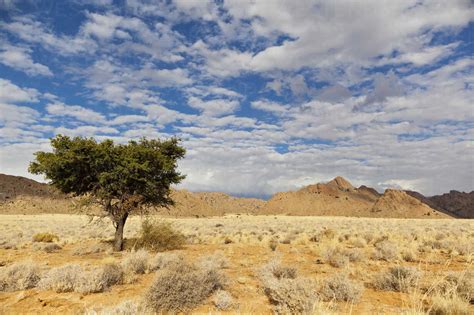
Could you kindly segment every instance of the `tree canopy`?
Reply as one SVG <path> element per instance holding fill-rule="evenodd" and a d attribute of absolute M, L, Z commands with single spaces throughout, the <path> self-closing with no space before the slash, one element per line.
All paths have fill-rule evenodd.
<path fill-rule="evenodd" d="M 179 144 L 180 140 L 175 137 L 167 140 L 149 139 L 143 138 L 138 141 L 130 141 L 126 144 L 115 144 L 111 139 L 98 142 L 93 138 L 71 137 L 60 135 L 51 139 L 52 152 L 36 152 L 34 161 L 30 163 L 29 171 L 34 174 L 44 174 L 51 184 L 63 192 L 77 196 L 88 195 L 95 199 L 112 219 L 116 228 L 115 249 L 121 251 L 123 244 L 123 226 L 129 214 L 150 205 L 157 206 L 167 206 L 172 205 L 173 201 L 170 197 L 170 185 L 180 183 L 186 177 L 177 171 L 177 161 L 185 156 L 185 149 Z"/>

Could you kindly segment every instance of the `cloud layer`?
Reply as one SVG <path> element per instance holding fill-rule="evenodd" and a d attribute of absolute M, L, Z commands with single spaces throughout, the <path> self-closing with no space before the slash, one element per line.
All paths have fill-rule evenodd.
<path fill-rule="evenodd" d="M 474 65 L 470 35 L 474 30 L 474 11 L 470 0 L 436 1 L 304 1 L 180 1 L 164 2 L 129 0 L 119 5 L 103 1 L 73 2 L 47 8 L 32 2 L 0 5 L 0 103 L 0 172 L 32 177 L 25 171 L 36 150 L 49 150 L 48 138 L 58 133 L 124 142 L 137 137 L 181 137 L 189 153 L 179 166 L 188 177 L 181 186 L 192 190 L 217 190 L 239 195 L 262 196 L 343 175 L 356 184 L 368 184 L 380 190 L 390 187 L 418 190 L 427 195 L 445 192 L 451 189 L 474 190 L 474 109 Z"/>

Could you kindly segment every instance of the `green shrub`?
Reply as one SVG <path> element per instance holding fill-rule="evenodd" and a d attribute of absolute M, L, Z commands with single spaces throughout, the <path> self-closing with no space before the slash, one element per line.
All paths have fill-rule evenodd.
<path fill-rule="evenodd" d="M 174 229 L 171 223 L 163 221 L 156 221 L 144 220 L 141 229 L 139 237 L 135 240 L 134 247 L 137 248 L 144 248 L 153 251 L 162 251 L 178 249 L 182 248 L 186 241 L 185 236 L 180 232 Z"/>

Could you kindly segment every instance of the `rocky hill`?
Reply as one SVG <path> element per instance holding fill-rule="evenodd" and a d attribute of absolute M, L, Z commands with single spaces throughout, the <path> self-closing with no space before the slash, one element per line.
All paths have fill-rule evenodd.
<path fill-rule="evenodd" d="M 415 198 L 419 199 L 419 200 L 433 208 L 444 212 L 460 218 L 474 218 L 474 190 L 468 193 L 451 190 L 450 192 L 445 194 L 426 197 L 421 194 L 417 192 L 411 191 L 406 191 L 406 193 Z"/>
<path fill-rule="evenodd" d="M 452 216 L 473 218 L 473 202 L 474 192 L 468 193 L 462 193 L 454 191 L 440 196 L 426 197 L 416 192 L 388 189 L 382 194 L 367 186 L 354 187 L 350 182 L 341 177 L 337 177 L 330 181 L 307 186 L 295 191 L 281 192 L 274 195 L 267 201 L 253 198 L 238 198 L 219 192 L 192 192 L 185 190 L 172 190 L 172 196 L 176 204 L 169 209 L 163 208 L 156 209 L 161 215 L 180 216 L 192 216 L 196 217 L 225 215 L 229 213 L 307 215 L 332 216 L 379 217 L 412 218 L 440 218 Z M 76 211 L 77 200 L 66 196 L 56 191 L 46 184 L 39 183 L 33 180 L 21 177 L 0 174 L 0 213 L 22 213 L 26 214 L 45 213 L 70 213 Z"/>
<path fill-rule="evenodd" d="M 379 217 L 407 218 L 448 217 L 448 216 L 432 208 L 402 191 L 389 189 L 381 196 L 375 189 L 364 186 L 357 188 L 353 187 L 347 180 L 341 177 L 337 177 L 328 183 L 307 186 L 297 191 L 277 193 L 268 201 L 261 213 L 268 214 L 309 215 L 340 216 Z"/>

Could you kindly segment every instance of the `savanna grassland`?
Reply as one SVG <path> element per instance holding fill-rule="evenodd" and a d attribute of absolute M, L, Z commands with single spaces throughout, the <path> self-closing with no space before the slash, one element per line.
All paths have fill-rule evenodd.
<path fill-rule="evenodd" d="M 474 314 L 474 220 L 439 219 L 435 220 L 330 217 L 313 217 L 229 215 L 221 217 L 197 218 L 172 218 L 150 217 L 148 229 L 158 228 L 159 234 L 145 234 L 165 241 L 154 247 L 143 236 L 141 217 L 132 217 L 125 227 L 126 251 L 113 253 L 110 242 L 114 230 L 110 221 L 80 215 L 45 214 L 41 215 L 0 215 L 0 314 L 46 313 L 51 314 L 122 314 L 169 313 L 232 314 L 340 314 Z"/>

